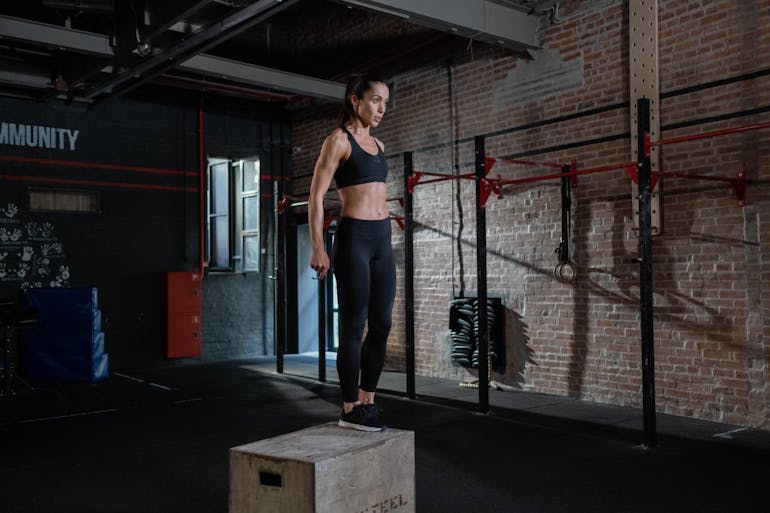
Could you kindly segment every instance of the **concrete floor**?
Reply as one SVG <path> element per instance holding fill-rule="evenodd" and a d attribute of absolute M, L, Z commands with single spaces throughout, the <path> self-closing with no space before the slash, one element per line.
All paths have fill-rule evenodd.
<path fill-rule="evenodd" d="M 765 490 L 770 476 L 770 432 L 658 415 L 658 448 L 642 449 L 641 412 L 631 408 L 611 407 L 540 394 L 491 391 L 492 414 L 475 413 L 476 390 L 459 389 L 456 383 L 439 380 L 417 380 L 418 399 L 405 399 L 398 391 L 404 381 L 402 374 L 386 373 L 381 384 L 394 392 L 378 394 L 389 425 L 416 432 L 417 511 L 422 513 L 527 512 L 736 512 L 765 511 L 770 503 Z M 284 375 L 276 374 L 274 359 L 258 359 L 195 365 L 176 365 L 114 372 L 108 380 L 92 385 L 69 385 L 29 391 L 17 386 L 18 395 L 0 398 L 0 513 L 124 512 L 227 512 L 228 448 L 333 420 L 339 412 L 338 388 L 297 374 L 313 375 L 317 366 L 311 358 L 288 359 Z"/>

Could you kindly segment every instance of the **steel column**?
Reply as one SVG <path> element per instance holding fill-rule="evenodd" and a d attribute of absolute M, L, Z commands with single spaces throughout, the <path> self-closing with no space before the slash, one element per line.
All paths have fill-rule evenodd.
<path fill-rule="evenodd" d="M 330 270 L 325 286 L 326 302 L 326 314 L 325 321 L 327 327 L 325 341 L 327 350 L 332 350 L 335 333 L 334 332 L 334 279 L 333 272 Z M 332 255 L 334 237 L 334 233 L 331 230 L 326 232 L 326 240 L 327 254 Z"/>
<path fill-rule="evenodd" d="M 326 329 L 327 305 L 327 294 L 326 292 L 327 280 L 331 278 L 327 275 L 325 279 L 318 279 L 318 367 L 318 379 L 322 382 L 326 382 L 326 371 L 325 358 L 327 338 Z"/>
<path fill-rule="evenodd" d="M 276 298 L 276 308 L 274 313 L 275 327 L 274 334 L 276 361 L 276 372 L 280 374 L 284 373 L 284 356 L 287 338 L 287 298 L 286 267 L 286 237 L 287 227 L 286 216 L 279 213 L 278 208 L 278 200 L 285 192 L 285 179 L 273 181 L 273 199 L 274 223 L 276 227 L 274 259 L 274 269 L 271 277 L 275 283 L 274 289 Z"/>
<path fill-rule="evenodd" d="M 641 332 L 643 401 L 644 446 L 656 447 L 656 418 L 655 395 L 653 311 L 653 272 L 652 249 L 652 220 L 651 165 L 650 156 L 645 154 L 645 139 L 650 129 L 650 99 L 640 98 L 637 102 L 638 124 L 638 174 L 639 242 L 640 282 Z"/>
<path fill-rule="evenodd" d="M 571 211 L 571 186 L 569 177 L 563 176 L 561 180 L 561 209 L 562 207 L 561 219 L 562 237 L 558 248 L 559 262 L 565 264 L 570 261 L 569 248 L 570 241 Z M 562 173 L 570 173 L 570 166 L 566 165 L 562 167 Z"/>
<path fill-rule="evenodd" d="M 415 353 L 414 330 L 414 262 L 413 231 L 413 195 L 409 183 L 414 170 L 413 165 L 413 152 L 404 152 L 404 237 L 405 313 L 405 342 L 406 364 L 406 382 L 407 397 L 416 398 L 415 383 Z"/>
<path fill-rule="evenodd" d="M 488 355 L 489 351 L 487 297 L 486 223 L 485 209 L 482 203 L 482 183 L 486 175 L 485 148 L 485 140 L 483 136 L 474 137 L 475 146 L 476 196 L 477 259 L 478 303 L 478 324 L 479 368 L 479 412 L 484 413 L 489 413 L 489 364 Z"/>

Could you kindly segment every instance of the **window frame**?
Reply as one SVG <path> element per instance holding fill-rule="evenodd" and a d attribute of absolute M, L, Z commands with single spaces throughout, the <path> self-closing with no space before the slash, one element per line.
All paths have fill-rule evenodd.
<path fill-rule="evenodd" d="M 260 156 L 238 159 L 219 157 L 209 157 L 207 165 L 206 189 L 206 258 L 209 264 L 208 269 L 210 273 L 245 273 L 260 272 L 262 260 L 261 255 L 263 251 L 261 233 Z M 219 212 L 212 212 L 213 199 L 217 195 L 214 167 L 227 165 L 227 191 L 223 197 L 227 198 L 227 208 Z M 215 258 L 218 246 L 221 241 L 217 241 L 216 231 L 212 240 L 213 219 L 227 217 L 227 262 L 220 262 Z M 245 229 L 246 201 L 256 199 L 256 227 Z M 244 248 L 248 238 L 257 238 L 257 251 L 248 262 L 244 261 Z M 244 170 L 249 162 L 255 162 L 255 186 L 246 190 L 246 174 Z"/>
<path fill-rule="evenodd" d="M 240 264 L 242 272 L 260 272 L 262 247 L 261 242 L 261 216 L 260 171 L 260 158 L 241 159 L 236 164 L 239 169 L 237 176 L 240 187 L 238 195 L 240 211 L 238 215 L 239 222 L 237 226 L 237 252 L 240 257 Z M 255 227 L 247 228 L 246 216 L 247 210 L 246 206 L 247 200 L 252 200 L 256 203 L 255 218 Z M 247 190 L 247 174 L 244 170 L 247 162 L 254 162 L 254 187 Z M 246 239 L 257 238 L 257 249 L 255 258 L 249 258 L 246 254 Z"/>

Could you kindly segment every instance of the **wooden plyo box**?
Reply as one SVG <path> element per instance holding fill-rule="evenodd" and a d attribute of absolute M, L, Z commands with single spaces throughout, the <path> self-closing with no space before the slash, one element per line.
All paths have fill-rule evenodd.
<path fill-rule="evenodd" d="M 414 432 L 394 429 L 371 433 L 341 428 L 334 423 L 328 423 L 280 436 L 236 447 L 230 449 L 230 474 L 229 513 L 415 513 Z"/>

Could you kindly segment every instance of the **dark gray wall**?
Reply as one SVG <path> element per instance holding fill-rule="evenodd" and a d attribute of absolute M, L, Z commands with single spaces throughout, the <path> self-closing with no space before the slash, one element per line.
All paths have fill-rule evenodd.
<path fill-rule="evenodd" d="M 205 105 L 206 155 L 235 159 L 259 156 L 261 164 L 261 182 L 262 206 L 260 219 L 262 252 L 259 273 L 209 274 L 203 281 L 202 350 L 204 359 L 222 359 L 246 356 L 275 354 L 275 230 L 275 216 L 272 199 L 273 183 L 288 175 L 289 127 L 286 116 L 277 109 L 267 109 L 263 106 L 228 103 L 220 101 L 207 101 Z"/>
<path fill-rule="evenodd" d="M 50 223 L 64 251 L 60 260 L 69 267 L 68 286 L 97 286 L 107 346 L 113 369 L 165 361 L 163 327 L 163 273 L 170 271 L 194 271 L 199 268 L 198 175 L 198 97 L 175 95 L 160 102 L 137 98 L 111 100 L 90 108 L 60 103 L 48 104 L 0 99 L 0 122 L 81 130 L 74 150 L 0 144 L 0 207 L 5 209 L 10 202 L 19 207 L 17 226 L 31 221 Z M 264 250 L 261 272 L 226 276 L 206 276 L 203 281 L 202 334 L 202 359 L 214 359 L 274 352 L 274 307 L 273 281 L 267 278 L 274 264 L 272 239 L 274 235 L 271 199 L 264 198 L 261 218 Z M 288 129 L 279 110 L 251 104 L 206 100 L 205 105 L 205 154 L 234 157 L 261 155 L 264 173 L 282 175 Z M 102 198 L 102 212 L 96 215 L 29 212 L 28 186 L 45 186 L 100 191 Z M 6 278 L 0 281 L 0 296 L 14 296 L 28 280 Z M 130 168 L 118 169 L 71 163 L 121 165 Z M 264 193 L 271 193 L 270 181 L 263 182 Z M 46 287 L 51 280 L 44 276 L 37 282 Z M 29 162 L 30 158 L 48 160 L 44 162 Z M 11 161 L 16 156 L 27 161 Z"/>

